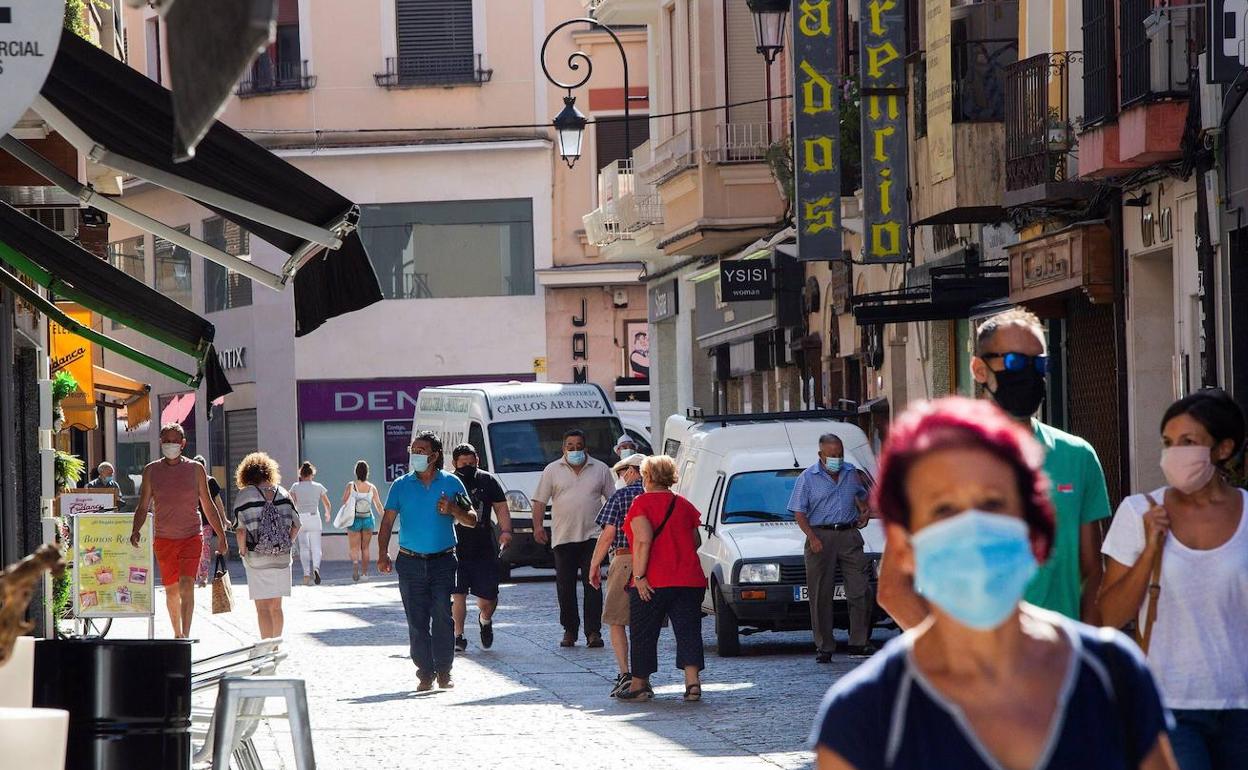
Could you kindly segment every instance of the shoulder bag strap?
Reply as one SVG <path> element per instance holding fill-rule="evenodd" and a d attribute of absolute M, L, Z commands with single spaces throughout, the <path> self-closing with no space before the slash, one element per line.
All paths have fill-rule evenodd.
<path fill-rule="evenodd" d="M 1143 652 L 1147 655 L 1151 638 L 1151 633 L 1157 617 L 1158 602 L 1161 589 L 1162 558 L 1164 553 L 1164 540 L 1154 556 L 1151 567 L 1147 591 L 1148 603 L 1144 624 L 1142 628 L 1137 629 L 1136 640 Z M 1150 494 L 1145 493 L 1145 497 L 1151 507 L 1159 505 Z"/>
<path fill-rule="evenodd" d="M 657 539 L 659 535 L 665 527 L 673 512 L 677 499 L 676 493 L 672 493 L 672 499 L 667 509 L 664 517 L 659 526 L 655 529 L 652 537 L 652 541 Z"/>

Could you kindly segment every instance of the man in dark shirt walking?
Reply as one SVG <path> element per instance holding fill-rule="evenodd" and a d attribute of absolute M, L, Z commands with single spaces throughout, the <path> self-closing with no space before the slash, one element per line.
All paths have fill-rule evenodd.
<path fill-rule="evenodd" d="M 492 618 L 497 605 L 501 573 L 500 550 L 510 543 L 512 536 L 510 513 L 504 490 L 497 477 L 479 468 L 479 458 L 475 447 L 465 443 L 454 448 L 453 455 L 455 473 L 463 483 L 478 515 L 478 521 L 472 528 L 456 523 L 456 552 L 458 560 L 456 583 L 452 595 L 456 651 L 466 651 L 465 625 L 467 612 L 467 594 L 477 597 L 481 646 L 487 649 L 493 645 Z M 498 522 L 499 535 L 496 543 L 490 516 L 491 508 Z"/>

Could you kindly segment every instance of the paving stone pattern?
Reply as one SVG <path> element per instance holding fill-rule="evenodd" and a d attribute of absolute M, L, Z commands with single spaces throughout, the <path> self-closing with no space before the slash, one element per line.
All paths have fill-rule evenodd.
<path fill-rule="evenodd" d="M 454 690 L 417 694 L 415 670 L 408 657 L 407 630 L 395 579 L 373 575 L 367 582 L 353 583 L 341 564 L 330 564 L 322 586 L 297 586 L 285 605 L 287 658 L 278 674 L 306 679 L 319 768 L 576 768 L 580 770 L 636 765 L 641 751 L 647 768 L 798 768 L 812 765 L 805 743 L 820 699 L 829 685 L 859 662 L 838 655 L 830 666 L 814 664 L 810 633 L 761 634 L 744 638 L 742 658 L 717 658 L 711 619 L 703 620 L 707 656 L 703 703 L 683 703 L 683 679 L 674 665 L 674 643 L 669 629 L 662 636 L 659 673 L 652 679 L 658 697 L 647 704 L 622 703 L 606 696 L 616 672 L 611 649 L 560 648 L 555 589 L 548 573 L 536 573 L 504 586 L 495 620 L 496 639 L 492 650 L 481 649 L 476 630 L 476 611 L 471 600 L 468 624 L 469 650 L 456 658 Z M 238 608 L 230 614 L 210 616 L 208 591 L 199 591 L 195 622 L 196 658 L 249 643 L 257 639 L 257 627 L 240 566 L 233 563 Z M 285 722 L 274 721 L 255 738 L 267 767 L 294 768 Z M 144 636 L 146 622 L 118 621 L 111 636 Z M 158 597 L 157 635 L 169 635 L 169 624 Z"/>

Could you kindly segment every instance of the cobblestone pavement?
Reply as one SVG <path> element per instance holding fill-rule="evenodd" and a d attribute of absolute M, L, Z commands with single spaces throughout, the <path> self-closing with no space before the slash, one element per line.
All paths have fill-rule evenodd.
<path fill-rule="evenodd" d="M 805 742 L 821 697 L 831 683 L 858 662 L 838 655 L 830 666 L 814 664 L 810 632 L 746 636 L 741 658 L 717 658 L 711 619 L 703 624 L 707 653 L 703 703 L 684 703 L 681 673 L 674 668 L 674 643 L 669 630 L 663 635 L 655 700 L 647 704 L 620 703 L 606 696 L 616 672 L 611 649 L 560 648 L 555 591 L 549 574 L 517 570 L 515 584 L 505 584 L 495 619 L 496 640 L 491 650 L 481 649 L 476 632 L 476 610 L 470 601 L 468 651 L 456 658 L 454 690 L 417 694 L 414 667 L 408 658 L 407 629 L 393 575 L 353 584 L 347 565 L 331 564 L 323 586 L 297 587 L 285 604 L 287 658 L 278 674 L 306 679 L 319 768 L 419 767 L 456 768 L 602 768 L 623 766 L 629 753 L 644 752 L 644 765 L 653 768 L 799 768 L 812 764 Z M 250 643 L 258 637 L 253 606 L 247 599 L 241 567 L 234 562 L 237 608 L 230 614 L 210 616 L 208 591 L 199 591 L 195 622 L 196 658 Z M 268 767 L 294 767 L 284 722 L 277 721 L 255 739 Z M 118 622 L 110 636 L 144 636 L 146 622 Z M 157 635 L 169 636 L 168 620 L 158 597 Z"/>

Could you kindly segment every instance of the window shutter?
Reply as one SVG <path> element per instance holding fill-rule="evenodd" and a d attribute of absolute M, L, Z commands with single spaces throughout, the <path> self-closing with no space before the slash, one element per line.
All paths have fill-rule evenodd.
<path fill-rule="evenodd" d="M 726 90 L 728 104 L 764 99 L 766 95 L 766 67 L 764 59 L 756 50 L 756 36 L 753 16 L 746 3 L 739 0 L 724 0 L 726 63 Z M 726 113 L 728 123 L 765 123 L 767 119 L 767 106 L 764 101 L 753 104 L 727 108 Z"/>
<path fill-rule="evenodd" d="M 625 123 L 622 117 L 605 120 L 599 119 L 594 122 L 595 132 L 597 167 L 599 171 L 617 160 L 629 158 L 634 150 L 649 139 L 649 121 L 647 116 L 632 115 L 629 119 L 631 148 L 625 148 Z"/>
<path fill-rule="evenodd" d="M 472 0 L 396 0 L 397 45 L 399 76 L 405 79 L 439 81 L 470 78 L 475 71 L 473 33 Z"/>

